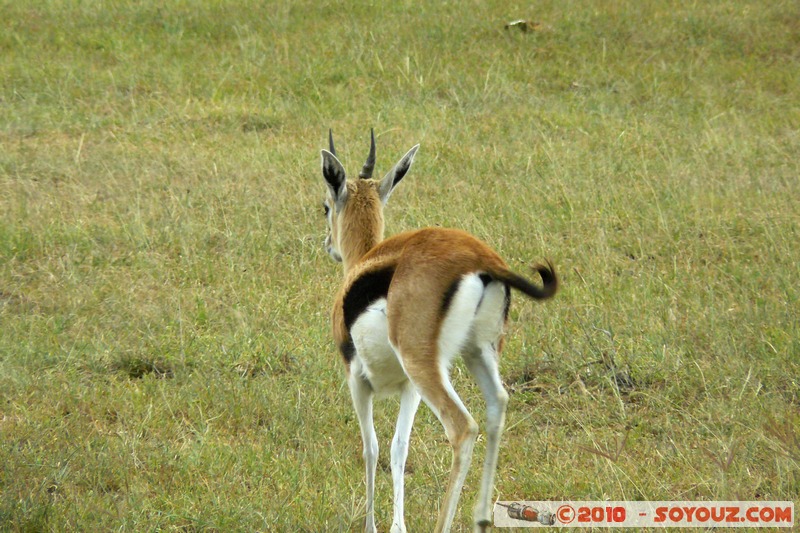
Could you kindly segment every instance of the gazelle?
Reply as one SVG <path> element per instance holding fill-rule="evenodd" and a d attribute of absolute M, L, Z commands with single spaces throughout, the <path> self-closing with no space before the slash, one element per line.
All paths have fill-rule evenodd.
<path fill-rule="evenodd" d="M 325 208 L 329 231 L 325 243 L 327 252 L 344 266 L 344 280 L 332 310 L 333 334 L 345 361 L 347 380 L 360 425 L 366 469 L 366 532 L 375 531 L 374 510 L 374 483 L 379 447 L 373 425 L 372 398 L 399 394 L 400 406 L 391 452 L 394 504 L 392 531 L 404 531 L 404 472 L 412 424 L 422 398 L 441 421 L 454 452 L 446 494 L 436 522 L 436 531 L 450 531 L 479 428 L 450 383 L 449 370 L 454 357 L 459 353 L 482 391 L 486 404 L 486 455 L 474 517 L 476 530 L 483 531 L 490 525 L 492 490 L 500 440 L 508 397 L 498 373 L 498 357 L 501 352 L 512 287 L 535 299 L 547 299 L 556 293 L 558 282 L 552 264 L 535 266 L 543 281 L 541 288 L 509 270 L 502 258 L 485 243 L 465 232 L 453 229 L 429 228 L 406 232 L 384 240 L 383 206 L 411 166 L 419 145 L 412 147 L 380 181 L 371 179 L 375 163 L 375 139 L 372 131 L 370 153 L 357 180 L 347 180 L 345 170 L 335 154 L 333 135 L 329 132 L 329 150 L 322 150 L 322 172 L 327 188 Z"/>

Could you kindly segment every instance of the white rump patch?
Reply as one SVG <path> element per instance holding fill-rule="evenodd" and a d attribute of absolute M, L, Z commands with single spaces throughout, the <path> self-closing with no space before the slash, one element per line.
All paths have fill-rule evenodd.
<path fill-rule="evenodd" d="M 496 343 L 502 333 L 506 300 L 506 289 L 502 282 L 492 281 L 485 287 L 477 272 L 463 276 L 450 303 L 441 326 L 438 345 L 440 360 L 444 370 L 448 370 L 454 357 L 466 349 L 471 350 Z"/>
<path fill-rule="evenodd" d="M 476 347 L 480 348 L 497 342 L 503 331 L 505 319 L 506 300 L 507 296 L 505 285 L 501 282 L 497 281 L 491 281 L 485 288 L 482 300 L 474 318 L 472 339 Z"/>
<path fill-rule="evenodd" d="M 477 273 L 465 275 L 459 283 L 442 322 L 439 337 L 438 346 L 440 361 L 444 369 L 448 370 L 453 359 L 465 345 L 471 331 L 477 308 L 483 296 L 484 286 Z"/>

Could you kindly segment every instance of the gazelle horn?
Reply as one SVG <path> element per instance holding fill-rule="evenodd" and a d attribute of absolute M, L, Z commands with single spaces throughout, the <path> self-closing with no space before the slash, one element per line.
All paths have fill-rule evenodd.
<path fill-rule="evenodd" d="M 376 154 L 376 150 L 374 133 L 374 129 L 371 128 L 371 145 L 369 154 L 367 159 L 360 173 L 359 172 L 359 177 L 363 179 L 370 179 L 374 170 Z"/>
<path fill-rule="evenodd" d="M 332 129 L 329 129 L 329 150 L 331 154 L 336 155 L 333 138 L 332 135 Z"/>

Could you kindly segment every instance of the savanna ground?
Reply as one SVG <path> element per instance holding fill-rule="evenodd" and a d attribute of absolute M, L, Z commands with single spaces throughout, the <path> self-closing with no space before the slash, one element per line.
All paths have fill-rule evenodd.
<path fill-rule="evenodd" d="M 379 175 L 416 142 L 422 143 L 415 165 L 387 206 L 388 233 L 431 224 L 470 230 L 498 249 L 518 271 L 547 256 L 559 269 L 564 286 L 556 299 L 539 305 L 515 297 L 502 369 L 511 397 L 496 486 L 498 499 L 800 500 L 800 333 L 798 297 L 800 214 L 800 9 L 795 1 L 682 2 L 678 1 L 397 3 L 208 1 L 196 2 L 0 1 L 0 529 L 12 531 L 282 530 L 331 531 L 360 530 L 365 512 L 360 437 L 329 328 L 329 306 L 342 272 L 324 253 L 319 153 L 332 126 L 344 164 L 354 173 L 366 157 L 369 127 L 377 130 Z M 407 520 L 410 531 L 431 530 L 449 470 L 450 451 L 438 421 L 422 406 L 413 434 L 407 476 Z M 388 451 L 397 403 L 388 399 L 376 407 L 382 456 L 377 481 L 377 518 L 384 531 L 392 518 Z M 469 528 L 483 450 L 480 440 L 459 509 L 456 531 Z M 459 364 L 453 380 L 481 422 L 483 401 Z M 503 27 L 517 17 L 539 22 L 529 33 Z"/>

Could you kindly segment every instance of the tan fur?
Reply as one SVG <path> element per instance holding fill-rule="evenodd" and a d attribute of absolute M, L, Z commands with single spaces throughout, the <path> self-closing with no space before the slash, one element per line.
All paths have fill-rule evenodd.
<path fill-rule="evenodd" d="M 430 366 L 437 364 L 435 346 L 441 321 L 441 298 L 450 286 L 465 274 L 473 272 L 483 272 L 499 275 L 508 271 L 508 267 L 501 257 L 482 241 L 461 230 L 440 228 L 427 228 L 402 233 L 380 242 L 357 260 L 346 262 L 345 280 L 333 307 L 334 331 L 336 343 L 341 344 L 347 336 L 342 311 L 342 298 L 354 281 L 366 272 L 392 266 L 396 269 L 389 295 L 387 314 L 390 324 L 390 340 L 404 355 L 403 364 L 419 368 L 421 374 L 431 373 Z M 358 245 L 363 246 L 363 241 L 354 241 Z"/>
<path fill-rule="evenodd" d="M 384 226 L 381 201 L 378 194 L 376 181 L 361 179 L 357 181 L 351 181 L 347 182 L 348 200 L 342 212 L 338 217 L 338 224 L 334 225 L 335 231 L 333 238 L 338 239 L 345 270 L 349 270 L 358 260 L 384 238 Z"/>

